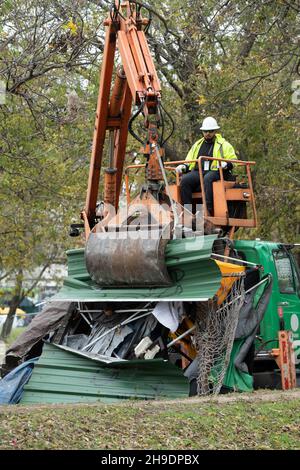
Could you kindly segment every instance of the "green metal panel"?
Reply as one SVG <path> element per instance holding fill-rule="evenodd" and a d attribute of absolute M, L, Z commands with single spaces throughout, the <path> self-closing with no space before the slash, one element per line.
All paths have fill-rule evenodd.
<path fill-rule="evenodd" d="M 215 295 L 220 286 L 221 273 L 215 261 L 210 259 L 213 243 L 217 236 L 211 236 L 171 240 L 167 246 L 165 255 L 167 268 L 173 281 L 172 287 L 156 288 L 102 288 L 93 283 L 86 269 L 83 249 L 68 251 L 68 278 L 64 280 L 64 285 L 60 292 L 55 296 L 53 300 L 87 301 L 132 300 L 142 299 L 147 301 L 164 300 L 207 300 Z"/>
<path fill-rule="evenodd" d="M 24 389 L 21 404 L 49 403 L 103 402 L 108 403 L 117 402 L 122 400 L 131 399 L 179 398 L 188 396 L 189 385 L 181 370 L 169 362 L 161 359 L 126 361 L 118 361 L 112 364 L 101 363 L 92 359 L 83 357 L 73 352 L 65 351 L 56 345 L 45 343 L 43 347 L 43 352 L 38 362 L 35 366 L 31 377 Z"/>

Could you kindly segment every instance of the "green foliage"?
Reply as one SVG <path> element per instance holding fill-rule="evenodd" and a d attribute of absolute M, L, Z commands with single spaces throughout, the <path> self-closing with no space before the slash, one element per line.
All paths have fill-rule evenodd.
<path fill-rule="evenodd" d="M 15 285 L 11 292 L 11 315 L 27 290 L 33 288 L 46 267 L 52 263 L 64 261 L 65 250 L 75 245 L 68 235 L 69 227 L 74 218 L 77 223 L 85 198 L 85 185 L 81 183 L 87 180 L 95 106 L 97 95 L 98 66 L 92 66 L 102 49 L 102 38 L 98 34 L 101 15 L 95 16 L 93 7 L 86 9 L 81 1 L 65 1 L 63 7 L 58 2 L 31 0 L 20 0 L 15 2 L 4 2 L 1 6 L 0 44 L 1 56 L 0 80 L 5 83 L 7 92 L 4 104 L 0 105 L 0 241 L 1 245 L 0 278 L 6 275 Z M 36 274 L 31 283 L 24 285 L 24 276 L 28 278 L 37 267 L 40 274 Z"/>
<path fill-rule="evenodd" d="M 169 41 L 163 41 L 164 27 L 152 25 L 151 35 L 160 72 L 163 76 L 164 91 L 171 103 L 171 108 L 176 117 L 177 129 L 172 143 L 174 149 L 180 148 L 183 155 L 199 135 L 199 125 L 204 117 L 209 115 L 216 116 L 222 127 L 222 134 L 233 144 L 242 160 L 257 161 L 254 170 L 254 182 L 260 225 L 256 231 L 245 231 L 243 236 L 250 237 L 257 236 L 282 241 L 300 241 L 300 174 L 299 105 L 292 102 L 292 83 L 299 78 L 299 6 L 285 1 L 250 2 L 242 0 L 225 2 L 210 0 L 200 3 L 196 0 L 191 0 L 184 6 L 178 1 L 164 2 L 163 13 L 168 17 L 170 30 L 178 32 L 181 38 L 180 42 L 170 33 L 166 36 Z M 171 87 L 176 93 L 178 98 L 174 107 L 174 100 L 168 92 Z M 160 2 L 156 1 L 155 6 L 161 13 Z M 175 110 L 182 109 L 181 117 Z"/>
<path fill-rule="evenodd" d="M 11 332 L 11 333 L 5 341 L 6 347 L 7 350 L 10 346 L 10 345 L 14 343 L 20 334 L 21 334 L 25 331 L 26 327 L 15 327 Z"/>
<path fill-rule="evenodd" d="M 97 69 L 90 67 L 87 80 L 87 70 L 81 66 L 85 60 L 87 66 L 93 62 L 97 53 L 97 48 L 90 52 L 91 42 L 97 40 L 96 30 L 99 18 L 95 21 L 82 11 L 82 19 L 74 32 L 74 22 L 65 23 L 69 8 L 75 18 L 80 9 L 81 2 L 66 2 L 63 10 L 52 2 L 18 1 L 10 8 L 5 4 L 3 21 L 5 25 L 2 44 L 8 46 L 3 50 L 1 78 L 7 86 L 6 104 L 0 107 L 0 134 L 1 138 L 0 161 L 0 181 L 1 185 L 0 202 L 2 209 L 0 216 L 0 238 L 3 250 L 0 269 L 9 270 L 21 267 L 26 270 L 61 258 L 66 248 L 71 245 L 68 236 L 68 226 L 74 216 L 79 213 L 85 198 L 85 189 L 82 185 L 82 180 L 87 178 L 96 94 Z M 57 44 L 58 38 L 63 41 L 66 24 L 73 27 L 72 36 L 81 34 L 80 43 L 68 43 L 64 53 Z M 15 36 L 12 31 L 20 31 Z"/>

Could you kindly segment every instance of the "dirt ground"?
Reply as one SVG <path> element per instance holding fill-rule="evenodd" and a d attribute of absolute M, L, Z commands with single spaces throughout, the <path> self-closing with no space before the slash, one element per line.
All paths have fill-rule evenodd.
<path fill-rule="evenodd" d="M 130 401 L 130 406 L 136 406 L 140 409 L 144 407 L 148 409 L 148 406 L 162 408 L 167 407 L 170 405 L 194 405 L 210 404 L 227 404 L 239 402 L 247 402 L 251 403 L 262 402 L 277 402 L 293 400 L 300 400 L 300 389 L 286 391 L 278 390 L 257 390 L 251 393 L 229 393 L 216 396 L 202 397 L 190 397 L 181 399 L 171 400 Z M 93 407 L 101 407 L 102 403 L 87 403 L 85 404 L 80 403 L 76 404 L 53 404 L 17 405 L 17 409 L 15 405 L 4 406 L 0 406 L 0 412 L 5 409 L 5 412 L 18 412 L 43 409 L 60 408 Z M 118 403 L 117 407 L 127 406 L 129 402 L 126 401 Z M 106 404 L 102 406 L 116 406 L 115 404 L 111 405 Z"/>

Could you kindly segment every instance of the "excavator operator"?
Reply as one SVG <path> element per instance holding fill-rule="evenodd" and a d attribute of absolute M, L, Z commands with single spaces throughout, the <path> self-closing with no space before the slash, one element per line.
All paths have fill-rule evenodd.
<path fill-rule="evenodd" d="M 203 136 L 200 140 L 196 141 L 187 154 L 186 160 L 196 160 L 202 156 L 213 157 L 231 160 L 237 158 L 233 146 L 228 142 L 217 132 L 221 128 L 213 117 L 206 117 L 203 121 L 201 129 Z M 192 196 L 193 192 L 201 191 L 200 184 L 200 180 L 198 166 L 198 162 L 187 164 L 181 164 L 176 167 L 176 171 L 180 174 L 185 173 L 181 179 L 180 188 L 182 205 L 192 204 Z M 218 167 L 219 162 L 210 160 L 202 160 L 202 170 L 204 178 L 204 186 L 208 215 L 213 215 L 213 182 L 220 180 L 220 173 Z M 233 166 L 231 162 L 221 162 L 222 167 L 225 180 L 235 180 L 231 172 Z"/>

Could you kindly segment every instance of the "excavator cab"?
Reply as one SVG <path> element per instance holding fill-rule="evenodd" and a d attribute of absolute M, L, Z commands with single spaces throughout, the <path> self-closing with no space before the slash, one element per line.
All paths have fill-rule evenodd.
<path fill-rule="evenodd" d="M 218 159 L 210 157 L 200 157 L 198 162 L 199 174 L 202 189 L 204 185 L 201 161 L 219 160 L 220 180 L 213 183 L 213 201 L 214 205 L 213 214 L 209 214 L 207 210 L 206 198 L 204 191 L 193 193 L 193 201 L 197 204 L 203 205 L 203 216 L 205 220 L 214 226 L 222 229 L 220 233 L 224 234 L 228 234 L 229 238 L 233 238 L 234 232 L 240 227 L 254 228 L 257 224 L 257 218 L 254 194 L 251 173 L 251 167 L 256 163 L 251 161 L 231 160 Z M 231 162 L 236 167 L 241 168 L 243 174 L 238 176 L 234 176 L 232 181 L 225 181 L 224 176 L 223 169 L 221 165 L 221 161 Z M 170 185 L 170 190 L 174 199 L 181 204 L 180 189 L 180 176 L 176 173 L 176 182 Z M 179 162 L 166 162 L 166 167 L 172 169 L 180 163 L 190 163 L 186 161 Z"/>
<path fill-rule="evenodd" d="M 204 192 L 197 192 L 193 193 L 193 200 L 194 206 L 192 212 L 195 213 L 200 204 L 203 210 L 201 211 L 204 221 L 207 221 L 216 228 L 220 228 L 220 234 L 225 234 L 232 238 L 236 230 L 241 227 L 255 228 L 257 224 L 257 218 L 251 173 L 251 167 L 256 163 L 251 161 L 231 160 L 233 164 L 241 169 L 240 175 L 234 176 L 233 181 L 225 181 L 223 173 L 223 169 L 220 164 L 220 180 L 213 183 L 213 193 L 214 209 L 213 214 L 209 214 L 207 210 L 206 200 Z M 180 177 L 175 171 L 175 167 L 181 163 L 191 163 L 185 159 L 184 161 L 167 161 L 164 165 L 165 170 L 168 175 L 168 193 L 174 202 L 181 207 L 180 184 Z M 130 188 L 130 172 L 134 171 L 136 172 L 145 165 L 129 165 L 125 170 L 125 183 L 127 204 L 129 205 L 132 200 Z M 198 164 L 201 187 L 204 187 L 201 165 L 201 160 L 216 160 L 223 161 L 223 159 L 218 159 L 210 157 L 200 157 Z M 176 180 L 170 176 L 175 173 Z M 185 216 L 185 220 L 190 221 Z"/>

